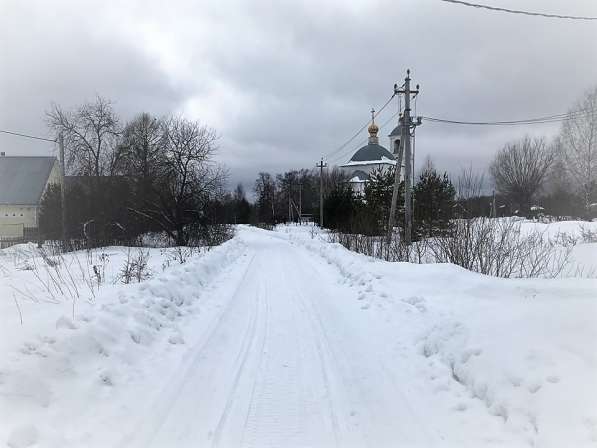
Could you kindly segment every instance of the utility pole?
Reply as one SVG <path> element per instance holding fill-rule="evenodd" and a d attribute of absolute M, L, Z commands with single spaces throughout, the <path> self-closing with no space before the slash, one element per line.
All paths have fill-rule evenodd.
<path fill-rule="evenodd" d="M 291 223 L 293 218 L 292 214 L 291 195 L 292 189 L 292 185 L 293 184 L 289 183 L 288 190 L 288 222 Z"/>
<path fill-rule="evenodd" d="M 61 183 L 61 208 L 62 228 L 62 232 L 63 250 L 66 250 L 67 233 L 66 230 L 67 213 L 66 196 L 65 167 L 65 160 L 64 141 L 63 132 L 61 131 L 58 136 L 59 150 L 60 165 Z"/>
<path fill-rule="evenodd" d="M 323 167 L 327 167 L 327 163 L 324 163 L 323 158 L 322 156 L 320 163 L 316 164 L 316 167 L 320 168 L 320 228 L 323 228 L 324 224 L 323 203 Z"/>
<path fill-rule="evenodd" d="M 302 182 L 300 182 L 299 185 L 299 203 L 298 222 L 300 226 L 302 223 Z"/>
<path fill-rule="evenodd" d="M 402 120 L 401 139 L 401 145 L 403 145 L 404 151 L 405 177 L 404 175 L 405 189 L 405 224 L 404 237 L 406 245 L 410 245 L 412 241 L 412 159 L 411 136 L 411 130 L 421 124 L 421 118 L 417 117 L 417 121 L 413 122 L 411 116 L 411 110 L 410 103 L 412 94 L 416 96 L 419 92 L 419 85 L 417 85 L 415 90 L 411 90 L 410 85 L 411 80 L 410 75 L 410 70 L 407 70 L 407 75 L 402 89 L 398 89 L 397 85 L 394 86 L 394 94 L 403 94 L 405 98 L 405 108 Z M 397 166 L 396 169 L 401 169 L 401 166 Z M 396 190 L 399 186 L 395 185 Z"/>
<path fill-rule="evenodd" d="M 388 243 L 390 243 L 393 235 L 393 230 L 395 223 L 395 219 L 399 187 L 401 180 L 401 172 L 404 150 L 404 141 L 402 138 L 394 142 L 393 152 L 397 162 L 395 166 L 395 176 L 393 189 L 391 206 L 388 227 Z M 400 125 L 403 126 L 403 118 L 401 116 L 399 120 Z"/>

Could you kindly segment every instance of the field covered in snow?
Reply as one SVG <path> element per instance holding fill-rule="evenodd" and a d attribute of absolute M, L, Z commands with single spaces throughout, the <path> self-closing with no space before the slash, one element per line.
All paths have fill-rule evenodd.
<path fill-rule="evenodd" d="M 353 253 L 308 226 L 286 226 L 272 232 L 241 226 L 235 238 L 212 250 L 194 254 L 183 265 L 165 250 L 149 250 L 148 267 L 153 275 L 139 283 L 122 284 L 122 268 L 128 255 L 125 248 L 107 248 L 94 254 L 93 262 L 102 268 L 102 286 L 83 260 L 84 254 L 66 255 L 61 264 L 72 266 L 80 294 L 76 302 L 50 294 L 30 265 L 42 266 L 44 259 L 31 260 L 37 253 L 32 245 L 0 250 L 0 447 L 175 447 L 205 446 L 474 447 L 482 446 L 597 447 L 597 280 L 592 278 L 502 279 L 476 274 L 450 264 L 390 263 Z M 597 243 L 575 244 L 573 257 L 587 266 L 597 260 Z M 579 231 L 579 223 L 556 223 L 541 231 L 572 234 Z"/>

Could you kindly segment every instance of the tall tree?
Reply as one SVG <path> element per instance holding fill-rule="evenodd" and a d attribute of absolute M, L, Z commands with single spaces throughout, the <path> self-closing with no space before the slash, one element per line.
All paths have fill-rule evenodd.
<path fill-rule="evenodd" d="M 563 123 L 559 139 L 566 169 L 574 183 L 577 190 L 582 196 L 587 210 L 591 203 L 597 201 L 597 87 L 587 93 L 585 97 L 576 103 L 570 111 L 572 117 Z"/>
<path fill-rule="evenodd" d="M 118 115 L 114 112 L 111 101 L 98 96 L 93 102 L 84 104 L 74 111 L 64 110 L 61 106 L 54 104 L 47 113 L 48 122 L 51 128 L 64 136 L 66 165 L 74 174 L 98 177 L 117 174 L 119 169 L 120 155 L 118 143 L 121 132 Z"/>
<path fill-rule="evenodd" d="M 381 168 L 372 171 L 369 175 L 369 179 L 365 185 L 364 193 L 365 205 L 363 212 L 366 214 L 359 219 L 363 225 L 368 221 L 370 229 L 366 233 L 382 234 L 389 221 L 389 215 L 392 196 L 395 177 L 395 172 L 393 168 L 386 169 Z"/>
<path fill-rule="evenodd" d="M 355 198 L 352 188 L 348 183 L 337 183 L 333 189 L 329 193 L 324 203 L 325 227 L 331 229 L 347 232 L 353 232 L 352 223 L 357 207 L 357 201 L 361 201 Z"/>
<path fill-rule="evenodd" d="M 440 234 L 449 227 L 453 212 L 455 201 L 456 191 L 447 174 L 440 175 L 430 162 L 420 175 L 419 179 L 414 188 L 415 208 L 414 218 L 415 230 L 420 237 L 429 237 Z"/>
<path fill-rule="evenodd" d="M 213 157 L 216 151 L 216 136 L 215 131 L 197 122 L 178 117 L 171 117 L 163 122 L 163 157 L 160 161 L 156 180 L 153 185 L 153 193 L 150 200 L 140 209 L 134 209 L 137 213 L 155 222 L 181 246 L 189 244 L 195 226 L 203 224 L 202 218 L 205 214 L 205 209 L 211 200 L 220 194 L 226 174 L 217 165 L 213 165 Z"/>
<path fill-rule="evenodd" d="M 155 184 L 166 159 L 166 150 L 167 144 L 165 123 L 161 120 L 146 113 L 142 113 L 125 125 L 119 147 L 122 171 L 128 178 L 133 179 L 136 187 L 131 201 L 135 209 L 142 210 L 151 200 L 155 190 Z M 153 229 L 152 221 L 138 214 L 140 229 Z"/>
<path fill-rule="evenodd" d="M 251 219 L 251 204 L 248 202 L 243 185 L 240 182 L 236 187 L 233 194 L 234 214 L 234 223 L 243 224 L 248 224 Z"/>
<path fill-rule="evenodd" d="M 255 190 L 257 198 L 256 202 L 257 210 L 257 218 L 260 223 L 273 224 L 276 222 L 276 217 L 275 202 L 277 194 L 276 189 L 276 183 L 270 173 L 260 172 L 255 183 Z"/>
<path fill-rule="evenodd" d="M 527 136 L 520 140 L 507 144 L 498 152 L 490 166 L 490 171 L 498 191 L 508 199 L 511 205 L 520 208 L 526 215 L 531 208 L 532 201 L 541 188 L 548 172 L 554 160 L 554 150 L 547 146 L 543 138 L 531 138 Z"/>

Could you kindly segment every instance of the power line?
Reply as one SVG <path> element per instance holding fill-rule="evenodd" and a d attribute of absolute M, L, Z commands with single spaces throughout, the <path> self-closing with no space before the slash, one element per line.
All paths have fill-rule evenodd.
<path fill-rule="evenodd" d="M 38 140 L 46 141 L 54 143 L 57 141 L 41 137 L 25 134 L 12 131 L 2 130 L 0 130 L 0 133 L 3 133 L 21 137 Z"/>
<path fill-rule="evenodd" d="M 527 125 L 536 124 L 560 122 L 585 116 L 588 113 L 594 113 L 596 110 L 587 110 L 585 109 L 563 114 L 554 115 L 534 118 L 520 120 L 498 121 L 466 121 L 446 119 L 432 117 L 422 116 L 423 119 L 430 122 L 439 123 L 463 125 L 497 126 Z"/>
<path fill-rule="evenodd" d="M 344 152 L 331 159 L 334 162 L 341 160 L 355 150 L 354 147 L 351 146 L 348 151 L 344 151 Z M 380 133 L 382 129 L 383 129 L 401 113 L 401 111 L 400 110 L 396 112 L 381 125 L 380 125 L 379 129 Z M 367 139 L 363 140 L 361 140 L 359 145 L 357 146 L 359 147 L 363 146 L 367 143 Z"/>
<path fill-rule="evenodd" d="M 458 125 L 493 126 L 504 126 L 527 125 L 560 122 L 581 117 L 591 113 L 596 113 L 597 109 L 582 109 L 568 113 L 519 120 L 499 121 L 467 121 L 446 119 L 424 116 L 420 117 L 428 122 L 435 123 Z M 343 152 L 330 160 L 334 161 L 338 161 L 347 156 L 355 149 L 351 146 L 349 150 Z M 400 112 L 396 112 L 386 121 L 380 127 L 380 131 L 399 115 Z M 363 140 L 359 146 L 366 144 L 366 140 Z"/>
<path fill-rule="evenodd" d="M 575 20 L 592 21 L 597 20 L 597 17 L 587 16 L 581 16 L 565 15 L 544 13 L 527 11 L 510 9 L 506 8 L 468 2 L 457 0 L 439 0 L 444 2 L 482 9 L 486 9 L 488 10 L 516 14 L 520 14 L 530 16 L 535 16 L 547 18 Z"/>
<path fill-rule="evenodd" d="M 361 132 L 367 128 L 371 121 L 367 121 L 358 131 L 345 142 L 337 148 L 327 154 L 328 158 L 342 150 L 351 143 L 354 139 L 358 137 Z M 394 97 L 396 93 L 394 93 L 379 110 L 376 111 L 373 118 L 377 118 L 378 115 L 387 107 Z"/>

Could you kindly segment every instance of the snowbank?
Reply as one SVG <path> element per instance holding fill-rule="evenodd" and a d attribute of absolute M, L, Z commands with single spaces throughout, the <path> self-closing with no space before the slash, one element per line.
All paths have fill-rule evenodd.
<path fill-rule="evenodd" d="M 34 446 L 85 446 L 84 440 L 66 440 L 61 432 L 60 421 L 72 415 L 88 415 L 92 421 L 96 409 L 95 400 L 110 393 L 107 389 L 130 386 L 147 373 L 147 362 L 151 362 L 155 345 L 161 346 L 158 352 L 185 342 L 179 326 L 190 316 L 198 314 L 203 305 L 200 299 L 215 277 L 243 254 L 244 244 L 238 240 L 232 240 L 200 256 L 190 258 L 185 264 L 173 264 L 162 273 L 157 268 L 168 258 L 157 250 L 153 261 L 156 276 L 142 283 L 127 285 L 107 284 L 101 288 L 92 302 L 81 302 L 75 309 L 75 319 L 71 314 L 71 304 L 21 301 L 24 324 L 20 326 L 9 283 L 17 284 L 32 273 L 10 269 L 0 280 L 1 306 L 0 347 L 0 445 L 15 448 Z M 114 266 L 109 270 L 112 280 L 118 274 L 119 262 L 126 256 L 123 248 L 107 248 L 106 252 L 111 254 Z M 26 253 L 32 255 L 33 247 L 18 247 L 11 249 L 6 257 Z"/>
<path fill-rule="evenodd" d="M 374 416 L 380 400 L 390 410 L 392 400 L 416 400 L 417 420 L 433 431 L 429 439 L 445 441 L 435 446 L 492 446 L 589 447 L 597 444 L 597 279 L 499 279 L 472 273 L 451 264 L 388 263 L 347 251 L 343 246 L 327 243 L 326 235 L 309 226 L 280 226 L 276 232 L 241 227 L 236 238 L 182 265 L 172 265 L 161 273 L 161 252 L 153 253 L 154 278 L 137 285 L 104 285 L 93 302 L 80 302 L 72 319 L 70 303 L 20 302 L 25 324 L 21 325 L 8 280 L 32 284 L 31 271 L 19 271 L 11 260 L 0 280 L 0 445 L 49 447 L 114 446 L 115 435 L 105 429 L 132 424 L 137 412 L 152 406 L 156 385 L 168 384 L 175 371 L 192 372 L 190 355 L 185 346 L 198 346 L 196 339 L 222 314 L 222 297 L 242 297 L 247 310 L 253 302 L 239 288 L 255 253 L 261 253 L 261 261 L 252 267 L 254 294 L 282 281 L 289 289 L 288 305 L 307 290 L 314 309 L 327 310 L 314 327 L 324 329 L 331 391 L 341 391 L 339 377 L 344 378 L 343 387 L 359 389 L 358 400 L 340 407 L 351 411 L 345 418 L 358 421 L 362 406 Z M 268 279 L 267 257 L 286 263 L 291 272 L 303 269 L 302 280 L 317 270 L 327 294 L 316 296 L 319 286 L 300 287 L 282 267 L 276 280 Z M 290 372 L 278 365 L 288 352 L 282 332 L 271 335 L 273 342 L 280 342 L 276 372 Z M 123 256 L 121 250 L 114 247 L 107 276 L 114 279 Z M 338 371 L 332 361 L 340 351 L 353 363 Z M 286 309 L 277 309 L 286 320 L 276 323 L 279 331 L 294 321 L 295 316 Z M 384 386 L 397 382 L 403 396 L 384 397 Z M 289 260 L 283 259 L 289 245 L 271 245 L 272 237 L 294 246 Z M 587 257 L 594 256 L 597 244 L 579 244 Z M 256 314 L 254 327 L 267 328 L 267 315 Z M 357 365 L 364 359 L 382 362 L 383 372 L 369 372 L 379 364 Z M 217 359 L 229 359 L 217 346 L 208 351 Z M 250 395 L 256 379 L 242 378 Z M 237 333 L 237 328 L 225 328 L 220 337 Z M 268 298 L 274 304 L 285 304 L 274 294 Z M 244 322 L 240 311 L 229 320 Z M 35 248 L 13 248 L 14 254 Z M 322 341 L 311 335 L 315 349 Z M 229 362 L 234 364 L 237 354 L 231 353 Z M 176 397 L 170 389 L 165 397 Z"/>
<path fill-rule="evenodd" d="M 381 313 L 395 328 L 395 336 L 415 348 L 416 355 L 427 360 L 423 372 L 438 395 L 452 396 L 454 410 L 463 413 L 480 405 L 502 422 L 506 431 L 513 436 L 508 445 L 520 440 L 520 446 L 558 447 L 597 446 L 597 279 L 499 279 L 476 274 L 449 264 L 428 264 L 390 263 L 353 253 L 338 244 L 325 244 L 325 234 L 314 233 L 306 227 L 278 227 L 278 235 L 304 247 L 338 269 L 343 283 L 356 289 L 363 309 Z M 525 227 L 541 227 L 555 236 L 560 231 L 578 235 L 578 223 L 561 225 L 525 223 Z M 597 255 L 597 244 L 578 245 L 594 261 Z M 406 362 L 418 362 L 410 357 Z"/>

